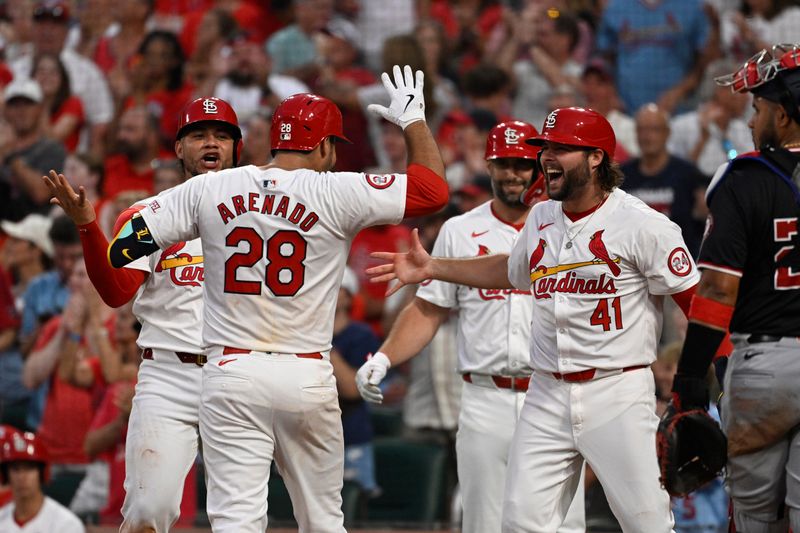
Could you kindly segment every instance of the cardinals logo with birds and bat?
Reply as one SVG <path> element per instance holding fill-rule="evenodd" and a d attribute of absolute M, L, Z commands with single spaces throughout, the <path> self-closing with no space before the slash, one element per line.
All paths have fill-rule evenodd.
<path fill-rule="evenodd" d="M 548 299 L 555 292 L 593 294 L 615 294 L 617 290 L 613 279 L 621 275 L 620 257 L 612 258 L 609 253 L 602 238 L 604 230 L 601 229 L 592 234 L 589 240 L 588 249 L 594 258 L 590 260 L 549 266 L 540 264 L 548 244 L 544 239 L 540 239 L 529 260 L 530 278 L 534 296 L 538 299 Z M 574 270 L 597 266 L 605 267 L 609 272 L 603 272 L 598 278 L 587 279 L 578 277 Z M 554 276 L 562 272 L 568 272 L 567 276 L 558 279 Z"/>

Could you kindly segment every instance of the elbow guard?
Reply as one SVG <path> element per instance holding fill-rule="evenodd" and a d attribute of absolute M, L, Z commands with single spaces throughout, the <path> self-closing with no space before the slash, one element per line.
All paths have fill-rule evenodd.
<path fill-rule="evenodd" d="M 158 250 L 159 248 L 152 237 L 150 231 L 141 215 L 137 213 L 125 223 L 109 246 L 108 251 L 108 259 L 110 264 L 115 268 L 121 268 L 126 265 L 141 257 L 149 255 Z"/>

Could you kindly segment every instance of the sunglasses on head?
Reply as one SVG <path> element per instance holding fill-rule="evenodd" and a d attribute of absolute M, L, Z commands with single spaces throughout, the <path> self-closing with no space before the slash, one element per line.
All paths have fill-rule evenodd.
<path fill-rule="evenodd" d="M 800 67 L 800 44 L 779 44 L 773 46 L 771 50 L 763 49 L 754 55 L 740 68 L 734 73 L 715 78 L 717 84 L 724 87 L 730 87 L 733 92 L 740 93 L 749 91 L 762 85 L 774 79 L 779 72 Z"/>

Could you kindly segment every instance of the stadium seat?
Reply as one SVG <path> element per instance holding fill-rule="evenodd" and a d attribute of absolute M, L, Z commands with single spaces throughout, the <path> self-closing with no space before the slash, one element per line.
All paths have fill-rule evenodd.
<path fill-rule="evenodd" d="M 430 443 L 409 441 L 401 438 L 384 438 L 374 440 L 377 483 L 382 488 L 382 495 L 368 501 L 367 516 L 370 523 L 413 524 L 421 526 L 434 524 L 440 516 L 440 508 L 445 488 L 446 450 L 443 446 Z"/>
<path fill-rule="evenodd" d="M 396 407 L 378 407 L 370 405 L 370 418 L 373 428 L 374 438 L 387 437 L 396 437 L 400 436 L 404 428 L 404 424 L 402 416 L 402 410 Z"/>

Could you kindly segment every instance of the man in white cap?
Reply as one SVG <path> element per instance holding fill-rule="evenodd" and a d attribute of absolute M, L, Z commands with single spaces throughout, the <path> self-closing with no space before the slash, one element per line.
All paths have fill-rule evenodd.
<path fill-rule="evenodd" d="M 36 81 L 28 78 L 14 79 L 5 89 L 3 99 L 5 104 L 4 117 L 11 129 L 13 134 L 0 141 L 0 212 L 2 218 L 16 221 L 35 211 L 45 215 L 50 209 L 50 194 L 40 177 L 52 168 L 61 171 L 66 154 L 64 146 L 59 142 L 46 138 L 39 128 L 41 115 L 44 111 L 42 89 Z"/>

